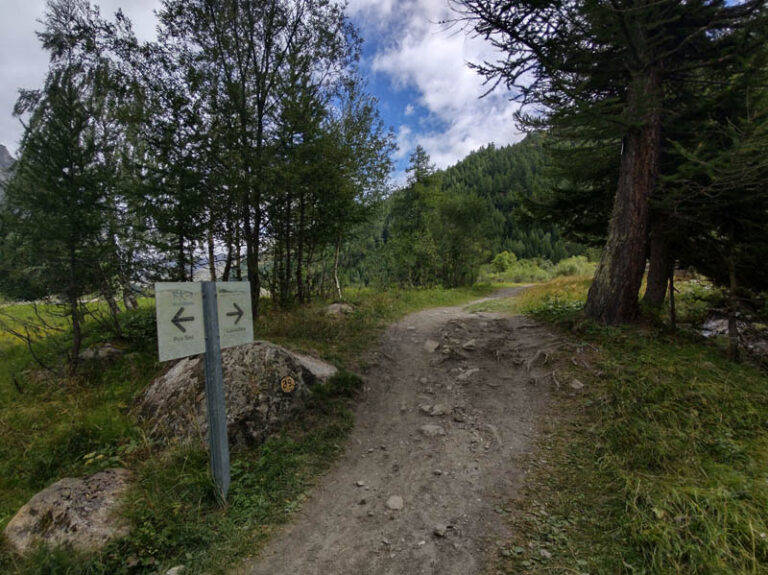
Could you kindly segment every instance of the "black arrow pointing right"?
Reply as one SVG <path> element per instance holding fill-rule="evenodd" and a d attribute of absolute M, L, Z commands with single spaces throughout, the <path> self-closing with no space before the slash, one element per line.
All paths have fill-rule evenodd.
<path fill-rule="evenodd" d="M 181 332 L 186 333 L 186 329 L 180 324 L 183 322 L 190 322 L 195 320 L 194 316 L 181 317 L 182 314 L 185 308 L 181 307 L 177 312 L 171 321 Z"/>
<path fill-rule="evenodd" d="M 233 305 L 237 311 L 225 313 L 228 317 L 233 316 L 237 316 L 237 318 L 234 323 L 236 326 L 244 314 L 243 310 L 235 303 L 233 301 Z"/>

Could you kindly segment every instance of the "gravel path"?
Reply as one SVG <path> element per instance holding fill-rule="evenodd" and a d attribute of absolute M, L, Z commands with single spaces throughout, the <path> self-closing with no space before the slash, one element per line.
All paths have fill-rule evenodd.
<path fill-rule="evenodd" d="M 537 352 L 557 343 L 553 335 L 530 319 L 469 312 L 460 307 L 432 309 L 412 314 L 388 329 L 364 374 L 364 394 L 356 410 L 356 423 L 343 456 L 321 480 L 293 521 L 274 537 L 260 557 L 236 571 L 253 575 L 418 575 L 422 574 L 469 575 L 481 573 L 496 540 L 505 535 L 504 519 L 494 509 L 516 494 L 524 475 L 519 463 L 536 438 L 538 418 L 548 401 L 547 371 L 539 364 L 545 355 Z M 499 291 L 494 297 L 514 296 L 518 288 Z"/>

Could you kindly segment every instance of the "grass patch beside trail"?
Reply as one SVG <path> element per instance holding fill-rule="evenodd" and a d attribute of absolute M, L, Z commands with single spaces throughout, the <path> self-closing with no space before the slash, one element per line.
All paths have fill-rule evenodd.
<path fill-rule="evenodd" d="M 227 507 L 221 508 L 209 476 L 207 452 L 200 449 L 160 449 L 146 439 L 130 413 L 136 395 L 164 368 L 157 361 L 153 302 L 143 302 L 143 308 L 125 315 L 123 323 L 125 355 L 107 363 L 85 363 L 77 378 L 60 379 L 35 368 L 24 346 L 10 339 L 0 340 L 0 531 L 30 496 L 62 477 L 85 475 L 108 467 L 126 466 L 134 470 L 137 481 L 124 511 L 134 527 L 130 536 L 109 546 L 100 554 L 87 557 L 64 551 L 42 551 L 22 561 L 0 545 L 0 574 L 116 574 L 161 573 L 174 565 L 185 564 L 185 573 L 223 573 L 239 560 L 258 552 L 273 528 L 286 520 L 303 499 L 319 473 L 331 464 L 352 425 L 350 402 L 360 379 L 344 373 L 323 388 L 316 388 L 306 412 L 293 424 L 258 448 L 232 454 L 232 484 Z M 322 303 L 285 313 L 268 311 L 256 322 L 257 337 L 316 353 L 342 366 L 350 364 L 361 352 L 375 345 L 385 325 L 410 312 L 432 306 L 457 305 L 488 294 L 495 288 L 486 286 L 457 290 L 392 290 L 381 292 L 348 290 L 347 299 L 356 310 L 348 316 L 327 317 Z M 42 342 L 40 352 L 53 359 L 66 342 L 58 335 Z M 109 335 L 93 324 L 88 324 L 87 342 L 109 339 Z M 22 306 L 16 312 L 21 320 L 29 310 Z"/>
<path fill-rule="evenodd" d="M 345 302 L 354 306 L 354 311 L 349 315 L 338 317 L 325 315 L 325 305 L 309 306 L 286 312 L 267 309 L 257 321 L 255 328 L 255 338 L 264 339 L 289 346 L 295 349 L 313 352 L 333 362 L 348 365 L 359 357 L 361 353 L 374 345 L 385 326 L 409 313 L 425 308 L 460 305 L 487 295 L 500 286 L 479 285 L 466 288 L 449 289 L 437 288 L 412 290 L 394 289 L 379 291 L 367 288 L 355 289 L 351 288 L 345 291 Z"/>
<path fill-rule="evenodd" d="M 567 330 L 566 337 L 577 347 L 565 347 L 559 364 L 552 366 L 562 386 L 555 394 L 557 416 L 529 462 L 532 470 L 520 501 L 512 504 L 515 537 L 500 549 L 495 573 L 604 574 L 729 574 L 768 573 L 768 376 L 753 366 L 728 362 L 721 350 L 698 339 L 646 327 L 603 328 L 583 319 L 577 310 L 585 297 L 588 280 L 564 278 L 529 290 L 513 305 Z M 575 378 L 586 385 L 578 392 L 569 385 Z"/>

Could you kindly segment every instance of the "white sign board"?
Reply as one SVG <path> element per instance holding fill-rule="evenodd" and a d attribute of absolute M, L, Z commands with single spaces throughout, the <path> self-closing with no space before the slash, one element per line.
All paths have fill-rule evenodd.
<path fill-rule="evenodd" d="M 157 323 L 159 359 L 163 361 L 204 353 L 205 349 L 204 325 L 201 284 L 188 282 L 164 282 L 155 284 L 156 311 Z"/>
<path fill-rule="evenodd" d="M 253 341 L 253 321 L 251 301 L 250 283 L 246 281 L 236 282 L 216 282 L 218 318 L 220 341 L 220 347 L 225 348 L 249 343 Z"/>

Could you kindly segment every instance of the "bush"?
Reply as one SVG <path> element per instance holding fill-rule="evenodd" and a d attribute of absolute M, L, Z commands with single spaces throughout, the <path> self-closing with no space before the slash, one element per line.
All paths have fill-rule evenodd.
<path fill-rule="evenodd" d="M 517 260 L 516 255 L 507 251 L 502 251 L 494 257 L 491 263 L 491 267 L 494 271 L 498 273 L 502 273 L 508 270 Z"/>
<path fill-rule="evenodd" d="M 586 256 L 573 256 L 562 260 L 555 266 L 555 276 L 574 276 L 593 275 L 595 268 L 595 264 L 589 262 Z"/>

